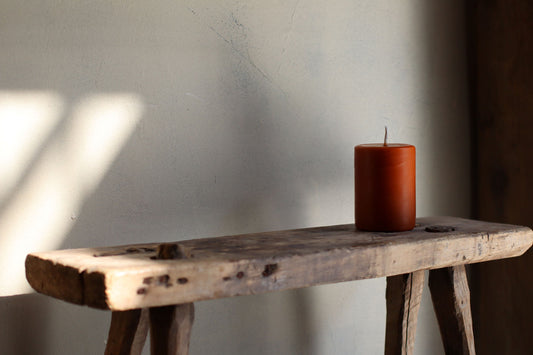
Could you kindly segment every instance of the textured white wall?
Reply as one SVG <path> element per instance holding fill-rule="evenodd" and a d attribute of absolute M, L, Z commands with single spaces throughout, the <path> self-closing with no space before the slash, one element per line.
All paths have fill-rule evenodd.
<path fill-rule="evenodd" d="M 289 1 L 219 0 L 126 2 L 116 1 L 67 2 L 5 1 L 0 6 L 0 127 L 5 137 L 0 148 L 13 154 L 0 155 L 4 185 L 0 191 L 0 285 L 0 347 L 5 354 L 95 354 L 103 351 L 110 314 L 28 294 L 23 280 L 23 256 L 30 250 L 96 246 L 155 241 L 170 241 L 209 236 L 353 222 L 353 145 L 381 140 L 385 124 L 391 141 L 411 143 L 417 146 L 417 215 L 469 215 L 469 139 L 466 95 L 463 1 L 407 1 L 293 0 Z M 310 289 L 198 303 L 191 354 L 382 354 L 385 322 L 384 278 L 316 287 Z M 416 347 L 416 354 L 443 353 L 427 291 L 421 312 Z"/>

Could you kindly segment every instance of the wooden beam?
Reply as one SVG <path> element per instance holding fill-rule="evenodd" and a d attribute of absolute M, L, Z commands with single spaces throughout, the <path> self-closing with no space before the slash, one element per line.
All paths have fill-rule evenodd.
<path fill-rule="evenodd" d="M 157 259 L 158 243 L 101 248 L 78 249 L 29 254 L 26 263 L 28 281 L 38 291 L 57 298 L 86 304 L 92 307 L 122 310 L 188 303 L 202 300 L 263 293 L 330 283 L 397 275 L 425 269 L 438 268 L 520 255 L 533 244 L 533 233 L 530 228 L 447 217 L 419 218 L 417 227 L 410 232 L 388 233 L 356 231 L 353 224 L 182 241 L 178 243 L 179 255 L 183 254 L 187 258 L 166 260 Z"/>
<path fill-rule="evenodd" d="M 446 355 L 475 355 L 475 350 L 470 303 L 470 294 L 464 265 L 432 270 L 429 272 L 429 287 L 443 342 Z"/>
<path fill-rule="evenodd" d="M 473 169 L 477 180 L 471 185 L 475 191 L 475 198 L 472 202 L 477 206 L 474 217 L 482 219 L 533 226 L 533 207 L 531 201 L 533 194 L 533 156 L 531 152 L 531 137 L 533 130 L 533 23 L 533 0 L 495 0 L 487 1 L 475 0 L 466 2 L 470 5 L 470 24 L 472 41 L 471 50 L 471 70 L 473 82 L 474 134 L 476 138 L 474 147 L 476 164 Z M 533 251 L 519 258 L 472 265 L 472 308 L 477 349 L 480 354 L 527 355 L 532 354 L 533 340 L 531 329 L 533 318 Z"/>
<path fill-rule="evenodd" d="M 387 307 L 386 335 L 385 346 L 385 355 L 409 355 L 413 354 L 417 322 L 424 282 L 424 271 L 417 271 L 412 273 L 387 277 L 386 299 Z"/>
<path fill-rule="evenodd" d="M 127 311 L 116 311 L 112 312 L 111 323 L 105 351 L 105 355 L 140 355 L 144 346 L 148 330 L 148 309 L 136 309 Z"/>

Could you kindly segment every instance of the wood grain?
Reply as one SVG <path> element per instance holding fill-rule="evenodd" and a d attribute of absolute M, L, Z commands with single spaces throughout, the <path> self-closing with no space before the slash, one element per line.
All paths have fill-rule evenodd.
<path fill-rule="evenodd" d="M 474 216 L 484 219 L 533 226 L 533 206 L 530 199 L 533 194 L 533 156 L 531 146 L 531 135 L 533 125 L 533 0 L 502 0 L 480 1 L 469 1 L 471 14 L 468 18 L 472 32 L 473 115 L 475 119 L 473 130 L 477 139 L 474 145 L 476 164 L 473 171 L 477 177 L 472 185 L 476 194 L 472 202 L 477 206 Z M 517 355 L 532 354 L 533 338 L 530 333 L 533 322 L 533 251 L 519 258 L 481 264 L 472 266 L 472 309 L 478 354 Z"/>
<path fill-rule="evenodd" d="M 92 248 L 36 253 L 28 255 L 26 263 L 27 279 L 37 291 L 64 300 L 95 307 L 122 310 L 188 303 L 201 300 L 262 293 L 321 284 L 404 274 L 423 269 L 437 268 L 516 256 L 521 254 L 530 247 L 533 241 L 533 233 L 529 228 L 448 217 L 433 217 L 418 219 L 418 225 L 413 231 L 397 233 L 381 233 L 356 231 L 353 224 L 182 241 L 178 243 L 191 255 L 188 259 L 168 260 L 155 260 L 158 243 L 102 248 Z M 428 226 L 453 226 L 454 231 L 443 228 L 427 228 L 435 232 L 425 231 Z"/>
<path fill-rule="evenodd" d="M 452 267 L 434 270 L 431 270 L 429 274 L 429 286 L 435 312 L 437 317 L 446 355 L 475 355 L 475 350 L 470 303 L 470 293 L 464 265 L 460 265 Z"/>
<path fill-rule="evenodd" d="M 385 355 L 413 355 L 417 322 L 424 282 L 424 271 L 420 270 L 412 273 L 387 277 L 386 300 L 387 310 L 385 350 Z"/>
<path fill-rule="evenodd" d="M 150 314 L 151 354 L 156 355 L 187 355 L 189 352 L 189 345 L 191 332 L 194 319 L 194 306 L 191 302 L 187 304 L 156 307 L 150 308 Z"/>
<path fill-rule="evenodd" d="M 148 330 L 148 309 L 137 309 L 126 311 L 116 311 L 112 312 L 112 317 L 105 351 L 105 355 L 140 355 L 144 346 Z"/>

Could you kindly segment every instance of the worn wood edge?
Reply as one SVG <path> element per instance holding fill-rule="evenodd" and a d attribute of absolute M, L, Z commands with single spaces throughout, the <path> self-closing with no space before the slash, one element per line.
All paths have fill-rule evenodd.
<path fill-rule="evenodd" d="M 87 305 L 94 308 L 105 309 L 110 309 L 108 304 L 108 300 L 106 288 L 106 277 L 103 273 L 97 272 L 88 272 L 84 271 L 83 274 L 83 288 L 85 303 Z"/>
<path fill-rule="evenodd" d="M 270 234 L 277 234 L 299 232 L 316 232 L 323 228 L 341 228 L 345 231 L 353 230 L 357 233 L 373 234 L 384 242 L 390 237 L 391 239 L 401 237 L 393 242 L 397 245 L 400 244 L 411 243 L 409 233 L 416 231 L 399 232 L 388 233 L 384 232 L 367 232 L 355 230 L 355 224 L 342 224 L 332 226 L 316 227 L 255 233 L 236 235 L 230 235 L 186 240 L 169 243 L 155 242 L 150 243 L 132 244 L 108 247 L 84 248 L 70 249 L 36 252 L 28 254 L 44 259 L 51 258 L 58 258 L 59 262 L 65 257 L 61 253 L 71 253 L 79 251 L 81 253 L 89 251 L 94 254 L 98 254 L 104 251 L 110 255 L 122 255 L 119 252 L 125 249 L 151 249 L 154 253 L 143 253 L 143 255 L 151 255 L 156 256 L 156 249 L 162 244 L 178 244 L 180 248 L 186 249 L 187 253 L 191 253 L 195 243 L 202 240 L 225 238 L 229 237 L 234 238 L 252 238 L 255 236 L 267 236 Z M 434 217 L 425 217 L 417 218 L 417 226 L 424 225 L 450 225 L 454 226 L 462 223 L 466 223 L 467 228 L 461 228 L 450 232 L 430 234 L 434 236 L 431 241 L 437 240 L 434 237 L 438 235 L 441 239 L 453 240 L 466 237 L 470 239 L 472 234 L 479 235 L 488 234 L 488 240 L 492 236 L 509 234 L 513 236 L 518 233 L 524 233 L 521 237 L 526 237 L 529 242 L 528 247 L 522 250 L 522 254 L 533 245 L 533 232 L 531 228 L 524 226 L 464 219 L 464 218 L 444 216 L 438 216 Z M 497 227 L 502 229 L 495 232 L 491 231 L 485 232 L 477 230 L 469 231 L 472 225 L 478 224 L 488 226 L 493 229 Z"/>
<path fill-rule="evenodd" d="M 339 248 L 312 254 L 265 258 L 247 259 L 236 262 L 226 258 L 208 258 L 189 260 L 158 261 L 150 264 L 150 270 L 146 272 L 146 266 L 125 270 L 119 267 L 103 272 L 88 266 L 82 273 L 81 281 L 76 269 L 58 262 L 51 262 L 45 258 L 57 255 L 57 252 L 32 253 L 28 256 L 29 264 L 27 268 L 28 280 L 37 291 L 67 301 L 103 309 L 124 310 L 212 299 L 278 291 L 346 281 L 395 275 L 419 270 L 452 266 L 517 256 L 522 254 L 533 244 L 533 232 L 528 227 L 489 223 L 492 227 L 499 226 L 505 230 L 497 232 L 467 234 L 450 236 L 443 234 L 440 238 L 411 243 L 405 238 L 398 243 L 371 248 L 365 246 L 363 252 L 357 248 Z M 34 273 L 32 264 L 43 262 L 58 275 L 57 281 L 62 279 L 66 282 L 60 290 L 42 286 L 42 280 L 50 280 L 50 273 Z M 447 252 L 449 243 L 468 245 L 463 253 L 434 260 Z M 154 291 L 153 285 L 144 285 L 144 279 L 160 275 L 169 279 L 171 283 L 159 282 L 159 288 Z M 430 217 L 419 220 L 430 223 L 462 222 L 459 218 Z M 411 258 L 398 258 L 394 260 L 394 255 L 422 255 L 413 262 L 408 262 Z M 275 275 L 271 277 L 261 278 L 267 268 L 276 268 L 267 272 Z M 290 270 L 299 268 L 307 272 L 291 273 Z M 328 270 L 337 270 L 328 277 L 324 277 Z M 85 248 L 79 250 L 100 250 L 104 248 Z M 154 243 L 138 245 L 153 248 Z M 111 247 L 104 250 L 120 250 L 121 247 Z M 70 276 L 66 277 L 61 271 L 66 269 Z M 316 270 L 316 265 L 321 265 L 322 269 Z M 498 247 L 499 243 L 504 244 L 505 248 Z M 241 271 L 247 277 L 239 277 Z M 368 270 L 360 265 L 369 265 Z M 338 269 L 349 271 L 339 273 Z M 480 224 L 488 222 L 472 221 Z M 145 291 L 151 288 L 150 295 Z M 508 243 L 512 247 L 506 250 Z M 73 298 L 71 294 L 79 295 Z"/>
<path fill-rule="evenodd" d="M 444 255 L 448 247 L 448 241 L 430 242 L 432 252 L 428 254 L 428 242 L 417 245 L 392 246 L 375 248 L 367 248 L 364 254 L 342 249 L 311 255 L 249 260 L 239 262 L 211 259 L 190 261 L 184 260 L 176 264 L 166 264 L 154 278 L 153 272 L 145 274 L 137 270 L 126 276 L 123 271 L 116 275 L 108 274 L 106 286 L 109 308 L 116 310 L 185 303 L 227 297 L 258 294 L 313 286 L 318 285 L 404 274 L 418 270 L 433 269 L 510 257 L 521 255 L 531 245 L 531 241 L 521 237 L 514 231 L 489 235 L 481 234 L 475 238 L 465 236 L 461 242 L 471 246 L 452 258 L 443 256 L 439 261 L 439 256 Z M 506 243 L 510 240 L 518 239 L 511 250 L 499 250 L 490 248 L 491 244 L 497 242 Z M 160 278 L 169 280 L 169 282 L 153 287 L 144 283 L 146 277 L 155 279 Z M 276 268 L 269 277 L 264 277 L 264 271 L 269 268 Z M 420 258 L 401 258 L 402 255 L 420 255 Z M 529 236 L 533 236 L 530 230 L 522 230 Z M 376 249 L 386 249 L 380 255 Z M 187 279 L 186 283 L 180 283 L 179 279 Z M 370 265 L 367 270 L 359 265 Z M 518 241 L 525 240 L 525 244 Z"/>
<path fill-rule="evenodd" d="M 421 260 L 417 265 L 409 264 L 384 265 L 380 270 L 363 270 L 349 266 L 344 268 L 352 271 L 326 280 L 310 279 L 301 274 L 301 281 L 292 279 L 292 284 L 277 282 L 284 275 L 278 273 L 273 279 L 262 279 L 262 274 L 266 265 L 276 265 L 276 272 L 299 267 L 304 270 L 309 264 L 323 265 L 328 269 L 336 268 L 337 263 L 347 265 L 358 265 L 357 254 L 344 250 L 333 250 L 327 255 L 320 254 L 309 256 L 294 256 L 276 259 L 247 260 L 237 263 L 226 260 L 214 260 L 210 259 L 190 261 L 184 260 L 176 264 L 169 263 L 159 264 L 160 276 L 175 279 L 171 284 L 167 284 L 148 295 L 142 291 L 145 286 L 143 282 L 146 277 L 152 277 L 154 269 L 145 275 L 137 270 L 109 273 L 106 278 L 97 273 L 85 273 L 83 286 L 90 285 L 91 294 L 84 296 L 85 302 L 89 306 L 103 309 L 122 310 L 160 305 L 184 303 L 195 301 L 279 291 L 289 289 L 300 288 L 323 284 L 395 275 L 410 272 L 416 269 L 429 269 L 464 264 L 464 256 L 458 255 L 453 262 L 437 263 L 433 260 Z M 503 252 L 499 251 L 492 255 L 484 253 L 484 245 L 492 239 L 492 243 L 499 238 L 504 242 L 507 236 L 511 235 L 511 240 L 516 238 L 516 231 L 508 231 L 488 237 L 482 234 L 476 238 L 476 243 L 469 250 L 482 250 L 482 256 L 469 255 L 467 259 L 470 263 L 521 255 L 532 243 L 514 245 L 514 249 Z M 196 274 L 203 269 L 205 282 L 195 289 L 185 286 L 193 284 L 188 282 L 178 290 L 171 287 L 179 284 L 179 279 L 187 278 L 187 274 Z M 247 279 L 251 276 L 259 281 L 255 283 L 236 284 L 239 272 L 243 272 Z M 427 250 L 421 242 L 418 250 L 410 253 L 423 255 Z M 57 292 L 53 293 L 41 290 L 45 294 L 70 301 Z M 231 277 L 233 283 L 220 282 L 223 277 Z M 322 259 L 328 256 L 336 261 L 332 263 Z M 472 243 L 472 236 L 462 238 Z M 376 255 L 370 248 L 366 254 Z M 320 276 L 315 270 L 311 274 Z M 208 272 L 219 269 L 219 272 Z M 220 276 L 224 273 L 231 276 Z M 530 235 L 530 230 L 524 230 Z M 365 262 L 370 265 L 371 260 Z M 435 250 L 432 255 L 438 254 Z M 441 249 L 446 249 L 444 244 Z M 59 269 L 63 266 L 58 264 Z"/>
<path fill-rule="evenodd" d="M 512 243 L 512 250 L 505 250 L 499 253 L 509 254 L 509 257 L 522 255 L 526 251 L 533 245 L 533 232 L 529 227 L 505 224 L 477 221 L 470 221 L 472 222 L 485 223 L 493 227 L 498 226 L 506 229 L 501 231 L 493 232 L 472 231 L 470 235 L 468 230 L 462 230 L 437 234 L 432 234 L 439 237 L 428 240 L 423 239 L 419 242 L 426 243 L 430 243 L 437 242 L 442 239 L 456 243 L 458 239 L 471 239 L 473 234 L 476 237 L 485 236 L 489 242 L 491 237 L 505 238 L 508 234 L 512 239 L 519 239 L 520 244 Z M 40 260 L 54 259 L 54 264 L 60 265 L 64 262 L 69 264 L 71 260 L 64 261 L 66 255 L 67 259 L 69 254 L 79 252 L 84 260 L 78 263 L 86 265 L 86 260 L 89 260 L 88 254 L 97 254 L 103 251 L 119 251 L 126 248 L 141 249 L 149 248 L 154 249 L 161 243 L 144 243 L 142 244 L 133 244 L 110 247 L 90 248 L 83 248 L 36 252 L 27 255 L 42 259 Z M 272 233 L 286 233 L 320 229 L 320 227 L 313 227 L 300 229 L 283 231 L 247 234 L 243 235 L 227 236 L 222 236 L 217 238 L 233 237 L 237 238 Z M 218 239 L 216 238 L 202 238 L 181 241 L 176 243 L 183 247 L 190 249 L 194 249 L 194 242 L 204 239 Z M 453 218 L 451 217 L 427 217 L 417 219 L 417 221 L 426 221 L 426 225 L 434 222 L 438 225 L 442 221 L 438 218 Z M 394 245 L 407 244 L 412 243 L 407 232 L 400 232 L 405 235 L 400 239 L 394 241 Z M 367 232 L 380 236 L 382 242 L 386 242 L 388 234 L 391 238 L 398 237 L 398 233 L 377 233 Z M 454 218 L 448 222 L 454 222 L 469 221 L 461 218 Z M 222 260 L 224 257 L 203 257 L 202 259 Z M 352 223 L 347 225 L 329 226 L 330 227 L 345 227 L 354 226 Z M 145 253 L 146 256 L 153 255 L 155 257 L 155 253 Z M 90 264 L 86 269 L 90 269 L 94 264 Z M 497 253 L 493 255 L 497 259 Z M 72 264 L 67 267 L 75 267 Z"/>
<path fill-rule="evenodd" d="M 75 304 L 85 304 L 83 289 L 83 278 L 77 268 L 56 264 L 49 260 L 43 259 L 35 255 L 30 254 L 26 257 L 25 264 L 26 279 L 32 288 L 36 291 L 43 294 Z"/>
<path fill-rule="evenodd" d="M 105 276 L 101 273 L 93 273 L 81 272 L 76 268 L 57 263 L 39 257 L 36 255 L 30 254 L 26 256 L 25 265 L 26 278 L 31 287 L 37 292 L 68 302 L 80 305 L 87 305 L 94 308 L 105 309 L 109 309 L 107 302 Z"/>

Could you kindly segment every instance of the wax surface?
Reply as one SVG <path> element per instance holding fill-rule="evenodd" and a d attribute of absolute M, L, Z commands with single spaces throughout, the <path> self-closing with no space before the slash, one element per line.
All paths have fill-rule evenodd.
<path fill-rule="evenodd" d="M 407 144 L 363 144 L 355 147 L 355 220 L 357 229 L 371 231 L 380 231 L 387 232 L 411 230 L 415 227 L 416 211 L 416 160 L 415 147 Z"/>

